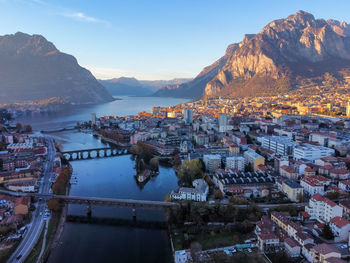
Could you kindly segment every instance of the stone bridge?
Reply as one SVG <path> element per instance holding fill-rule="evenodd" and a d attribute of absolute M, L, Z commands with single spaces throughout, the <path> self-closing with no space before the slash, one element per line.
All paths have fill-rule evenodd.
<path fill-rule="evenodd" d="M 76 150 L 66 151 L 62 152 L 63 156 L 69 161 L 82 160 L 96 158 L 100 158 L 116 156 L 122 155 L 129 154 L 129 148 L 127 147 L 122 147 L 114 148 L 110 147 L 106 147 L 104 148 L 98 148 L 88 149 Z M 95 153 L 95 155 L 92 154 Z"/>

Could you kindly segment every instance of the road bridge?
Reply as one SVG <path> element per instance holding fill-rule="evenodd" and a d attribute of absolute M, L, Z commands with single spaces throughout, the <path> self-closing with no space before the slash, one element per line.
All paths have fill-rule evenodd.
<path fill-rule="evenodd" d="M 118 148 L 110 147 L 104 147 L 102 148 L 85 149 L 77 150 L 66 151 L 62 152 L 62 153 L 65 158 L 70 161 L 81 160 L 96 158 L 100 158 L 117 156 L 122 155 L 129 154 L 129 148 L 127 147 L 116 147 Z M 95 152 L 95 155 L 91 154 Z"/>

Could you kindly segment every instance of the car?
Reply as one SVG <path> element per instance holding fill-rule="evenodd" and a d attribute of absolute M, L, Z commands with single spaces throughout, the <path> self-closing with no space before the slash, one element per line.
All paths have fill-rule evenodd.
<path fill-rule="evenodd" d="M 246 250 L 250 253 L 252 253 L 252 249 L 250 248 L 249 248 Z"/>

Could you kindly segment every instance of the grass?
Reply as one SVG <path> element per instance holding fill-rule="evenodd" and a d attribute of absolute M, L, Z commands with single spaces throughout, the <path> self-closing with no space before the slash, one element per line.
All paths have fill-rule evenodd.
<path fill-rule="evenodd" d="M 42 248 L 44 235 L 45 231 L 45 227 L 44 226 L 41 232 L 40 236 L 36 244 L 29 255 L 24 262 L 27 263 L 35 263 L 37 260 L 40 254 Z"/>

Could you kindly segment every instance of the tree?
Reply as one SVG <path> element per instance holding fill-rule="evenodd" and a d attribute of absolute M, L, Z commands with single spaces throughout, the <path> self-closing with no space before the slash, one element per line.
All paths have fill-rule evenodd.
<path fill-rule="evenodd" d="M 22 124 L 20 123 L 16 123 L 16 128 L 18 132 L 21 131 L 22 127 Z"/>
<path fill-rule="evenodd" d="M 329 225 L 330 224 L 326 224 L 323 228 L 322 230 L 322 234 L 321 234 L 324 238 L 329 239 L 333 239 L 334 237 L 334 235 Z"/>
<path fill-rule="evenodd" d="M 296 197 L 296 198 L 298 202 L 302 202 L 303 200 L 303 193 L 301 192 L 299 192 Z"/>
<path fill-rule="evenodd" d="M 339 192 L 330 192 L 326 194 L 325 193 L 325 197 L 327 197 L 329 199 L 333 200 L 338 199 L 340 195 Z"/>
<path fill-rule="evenodd" d="M 52 211 L 57 212 L 61 209 L 61 205 L 58 199 L 56 198 L 52 198 L 54 199 L 50 199 L 47 205 L 48 206 L 48 210 L 49 209 Z"/>
<path fill-rule="evenodd" d="M 200 253 L 202 249 L 202 245 L 201 247 L 200 243 L 196 242 L 192 242 L 190 246 L 192 259 L 193 259 L 193 262 L 199 262 L 200 258 L 200 254 L 198 253 Z"/>
<path fill-rule="evenodd" d="M 153 170 L 158 171 L 159 167 L 159 161 L 157 157 L 153 157 L 150 161 L 150 168 Z"/>
<path fill-rule="evenodd" d="M 177 175 L 179 179 L 179 183 L 184 186 L 191 186 L 193 181 L 193 180 L 198 179 L 203 177 L 203 166 L 202 162 L 198 159 L 194 159 L 189 161 L 187 160 L 182 163 L 178 170 Z"/>
<path fill-rule="evenodd" d="M 3 168 L 3 159 L 0 159 L 0 172 Z"/>
<path fill-rule="evenodd" d="M 181 159 L 179 155 L 175 155 L 174 157 L 174 161 L 173 162 L 175 167 L 179 167 L 181 164 Z"/>
<path fill-rule="evenodd" d="M 215 193 L 215 199 L 223 199 L 223 192 L 222 194 L 221 190 L 218 189 Z"/>
<path fill-rule="evenodd" d="M 24 128 L 24 132 L 29 133 L 33 132 L 32 131 L 32 129 L 31 125 L 25 125 Z"/>

